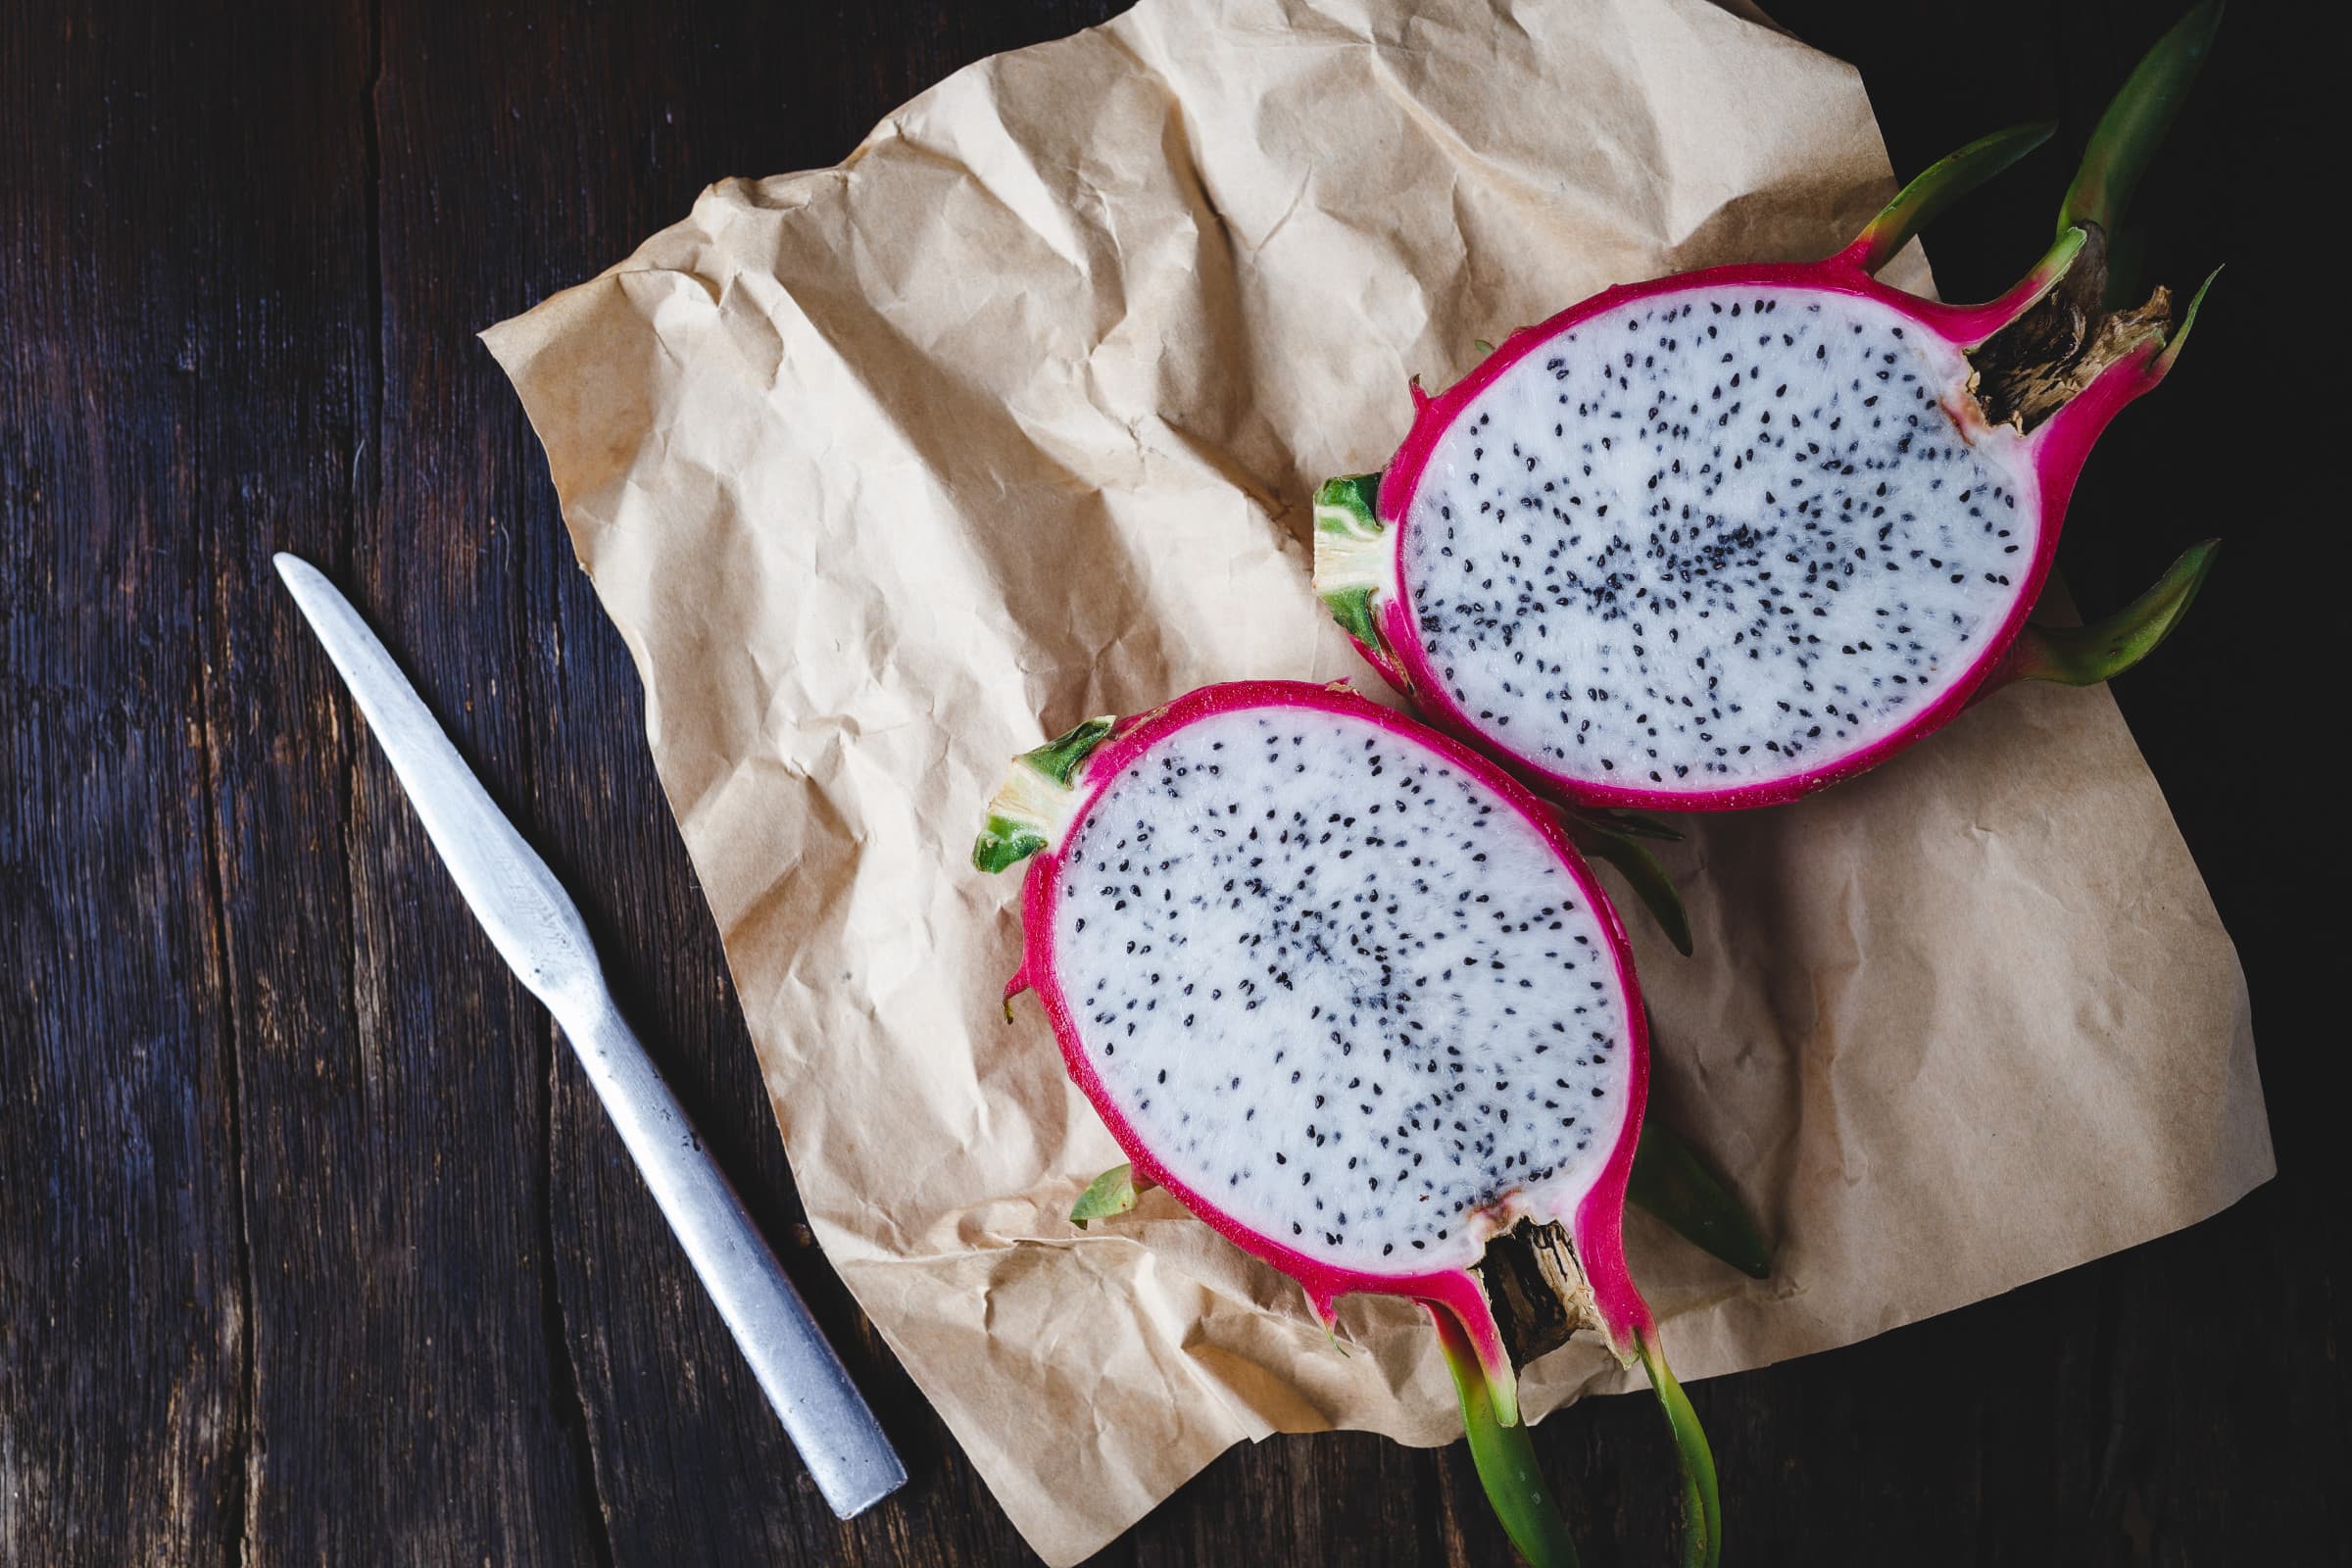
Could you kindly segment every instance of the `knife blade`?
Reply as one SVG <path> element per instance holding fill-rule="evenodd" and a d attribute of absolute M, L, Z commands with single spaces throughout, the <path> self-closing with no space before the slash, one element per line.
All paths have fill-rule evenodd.
<path fill-rule="evenodd" d="M 490 798 L 384 647 L 342 594 L 306 560 L 280 552 L 275 566 L 370 726 L 462 895 L 503 957 L 553 1014 L 787 1433 L 836 1516 L 847 1520 L 897 1490 L 907 1479 L 904 1465 L 776 1258 L 617 1007 L 580 912 L 558 879 Z"/>

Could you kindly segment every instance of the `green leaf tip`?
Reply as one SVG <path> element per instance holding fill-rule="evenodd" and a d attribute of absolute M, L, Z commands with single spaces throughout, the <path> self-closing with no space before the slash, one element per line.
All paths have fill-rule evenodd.
<path fill-rule="evenodd" d="M 1698 1417 L 1666 1360 L 1654 1327 L 1648 1327 L 1638 1336 L 1638 1353 L 1666 1417 L 1676 1448 L 1686 1516 L 1681 1560 L 1685 1568 L 1719 1568 L 1722 1551 L 1722 1523 L 1719 1484 L 1711 1449 Z"/>
<path fill-rule="evenodd" d="M 1493 1390 L 1464 1330 L 1446 1307 L 1431 1307 L 1445 1356 L 1461 1407 L 1466 1437 L 1483 1491 L 1511 1543 L 1533 1568 L 1578 1568 L 1578 1556 L 1558 1500 L 1546 1486 L 1527 1424 L 1503 1419 L 1494 1402 Z"/>
<path fill-rule="evenodd" d="M 1389 651 L 1379 629 L 1375 609 L 1376 596 L 1390 590 L 1394 580 L 1393 549 L 1376 509 L 1381 474 L 1367 473 L 1329 479 L 1319 486 L 1314 499 L 1313 586 L 1328 612 L 1348 636 L 1380 658 L 1388 658 Z"/>
<path fill-rule="evenodd" d="M 1086 720 L 1060 736 L 1016 758 L 1006 778 L 991 801 L 971 858 L 976 868 L 987 873 L 998 873 L 1050 847 L 1066 821 L 1074 801 L 1071 782 L 1079 766 L 1116 728 L 1117 718 L 1105 715 Z"/>
<path fill-rule="evenodd" d="M 2112 233 L 2121 223 L 2136 188 L 2177 116 L 2210 49 L 2224 14 L 2223 0 L 2204 0 L 2172 28 L 2144 55 L 2098 122 L 2063 202 L 2057 225 L 2060 231 L 2087 220 Z"/>
<path fill-rule="evenodd" d="M 2195 322 L 2204 298 L 2224 269 L 2217 267 L 2199 286 L 2152 366 L 2152 373 L 2159 377 L 2170 372 Z"/>
<path fill-rule="evenodd" d="M 1630 1176 L 1627 1198 L 1707 1253 L 1755 1279 L 1770 1277 L 1771 1246 L 1736 1192 L 1686 1138 L 1653 1110 L 1643 1120 Z"/>
<path fill-rule="evenodd" d="M 2199 592 L 2221 548 L 2220 539 L 2207 539 L 2184 550 L 2156 584 L 2119 612 L 2079 628 L 2029 625 L 2020 636 L 2010 659 L 2009 678 L 2044 680 L 2074 686 L 2098 685 L 2130 669 L 2155 650 L 2179 624 Z"/>
<path fill-rule="evenodd" d="M 1603 820 L 1608 828 L 1626 836 L 1671 843 L 1683 842 L 1685 836 L 1682 831 L 1652 814 L 1636 810 L 1618 808 L 1603 813 Z"/>
<path fill-rule="evenodd" d="M 976 840 L 972 858 L 974 866 L 982 872 L 992 874 L 1001 872 L 1048 847 L 1047 839 L 1033 828 L 992 813 L 985 821 L 983 830 Z"/>
<path fill-rule="evenodd" d="M 1679 834 L 1645 817 L 1630 821 L 1580 810 L 1563 812 L 1563 822 L 1579 851 L 1609 863 L 1621 874 L 1678 952 L 1688 958 L 1695 949 L 1689 916 L 1671 878 L 1642 839 L 1679 838 Z"/>
<path fill-rule="evenodd" d="M 1113 716 L 1104 715 L 1087 719 L 1060 736 L 1021 756 L 1019 760 L 1057 784 L 1067 787 L 1077 767 L 1114 729 L 1117 721 Z"/>
<path fill-rule="evenodd" d="M 1963 196 L 1999 173 L 2046 141 L 2056 130 L 2055 121 L 2018 125 L 1984 136 L 1936 163 L 1912 179 L 1864 228 L 1846 254 L 1866 271 L 1876 271 L 1932 220 Z"/>
<path fill-rule="evenodd" d="M 1375 621 L 1372 607 L 1373 589 L 1365 586 L 1322 594 L 1320 599 L 1333 619 L 1354 640 L 1377 649 L 1384 645 Z"/>
<path fill-rule="evenodd" d="M 1134 1209 L 1141 1194 L 1134 1180 L 1132 1163 L 1122 1163 L 1102 1173 L 1082 1193 L 1069 1212 L 1069 1219 L 1083 1230 L 1091 1220 L 1108 1218 Z"/>
<path fill-rule="evenodd" d="M 1377 534 L 1385 530 L 1377 515 L 1377 493 L 1382 474 L 1375 472 L 1338 477 L 1324 481 L 1317 489 L 1313 502 L 1315 524 L 1319 531 L 1361 534 Z"/>
<path fill-rule="evenodd" d="M 1674 883 L 1652 851 L 1633 838 L 1610 836 L 1600 839 L 1596 852 L 1623 875 L 1676 951 L 1687 958 L 1694 954 L 1694 942 L 1689 915 Z"/>

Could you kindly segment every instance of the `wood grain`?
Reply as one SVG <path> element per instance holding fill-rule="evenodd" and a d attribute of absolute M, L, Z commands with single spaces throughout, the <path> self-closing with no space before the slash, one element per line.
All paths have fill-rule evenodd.
<path fill-rule="evenodd" d="M 1032 1559 L 808 1241 L 711 927 L 645 751 L 638 682 L 568 552 L 536 444 L 473 331 L 617 259 L 714 178 L 831 164 L 889 108 L 966 62 L 1102 20 L 1102 0 L 748 7 L 392 2 L 47 7 L 0 0 L 0 1564 L 985 1563 Z M 2063 563 L 2085 605 L 2120 603 L 2190 538 L 2224 531 L 2231 548 L 2184 631 L 2118 693 L 2246 956 L 2283 1175 L 2193 1231 L 1849 1350 L 1693 1388 L 1719 1452 L 1736 1560 L 1831 1564 L 2286 1564 L 2347 1560 L 2344 1163 L 2331 1131 L 2341 1020 L 2319 1009 L 2326 918 L 2301 895 L 2334 837 L 2247 793 L 2317 699 L 2289 672 L 2332 646 L 2331 571 L 2297 566 L 2343 514 L 2310 394 L 2328 358 L 2279 326 L 2309 275 L 2278 236 L 2323 140 L 2313 48 L 2283 9 L 2241 8 L 2146 198 L 2152 271 L 2178 281 L 2231 261 L 2181 374 L 2108 438 L 2078 501 Z M 309 554 L 352 591 L 497 795 L 581 899 L 636 1017 L 910 1459 L 907 1493 L 844 1527 L 809 1486 L 562 1045 L 465 914 L 392 778 L 268 569 L 273 549 Z M 1106 1564 L 1507 1561 L 1465 1456 L 1339 1433 L 1231 1451 L 1099 1560 Z M 1881 6 L 1791 0 L 1781 21 L 1862 67 L 1899 169 L 1991 126 L 2062 112 L 2070 145 L 2168 12 L 2112 0 L 1990 0 L 1960 50 Z M 1643 1399 L 1593 1400 L 1540 1429 L 1552 1478 L 1579 1502 L 1593 1565 L 1656 1561 L 1670 1524 L 1665 1443 Z M 1929 236 L 1947 292 L 1990 294 L 2047 233 L 2065 159 L 2049 151 Z"/>

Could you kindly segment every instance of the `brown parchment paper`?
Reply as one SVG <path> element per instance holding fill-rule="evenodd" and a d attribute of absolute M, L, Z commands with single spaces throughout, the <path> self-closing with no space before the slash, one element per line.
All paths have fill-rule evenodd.
<path fill-rule="evenodd" d="M 723 937 L 802 1195 L 826 1252 L 1041 1555 L 1067 1564 L 1109 1540 L 1234 1441 L 1342 1425 L 1438 1444 L 1460 1430 L 1433 1336 L 1399 1302 L 1348 1300 L 1337 1354 L 1292 1289 L 1154 1193 L 1132 1217 L 1080 1234 L 1062 1217 L 1081 1185 L 1120 1155 L 1064 1075 L 1039 1009 L 997 1004 L 1017 953 L 1016 881 L 968 867 L 979 810 L 1010 756 L 1093 712 L 1137 710 L 1204 681 L 1264 674 L 1372 681 L 1308 591 L 1308 496 L 1320 476 L 1377 466 L 1406 428 L 1408 376 L 1446 384 L 1503 333 L 1609 283 L 1728 260 L 1814 257 L 1842 242 L 1893 187 L 1855 74 L 1746 16 L 1692 0 L 1408 5 L 1399 0 L 1149 0 L 1103 28 L 976 64 L 893 115 L 838 169 L 718 185 L 623 264 L 487 334 L 543 438 L 573 543 L 644 675 L 649 742 Z M 1657 1102 L 1724 1164 L 1781 1244 L 1775 1278 L 1752 1284 L 1634 1215 L 1633 1260 L 1686 1379 L 1839 1346 L 2170 1231 L 2224 1207 L 2273 1171 L 2240 970 L 2162 798 L 2104 691 L 2010 691 L 1888 767 L 1797 808 L 1698 821 L 1668 858 L 1693 913 L 1698 956 L 1678 958 L 1636 907 L 1628 917 L 1660 1024 Z M 1630 1386 L 1603 1351 L 1579 1343 L 1528 1370 L 1530 1410 Z M 1892 276 L 1928 285 L 1916 248 Z"/>

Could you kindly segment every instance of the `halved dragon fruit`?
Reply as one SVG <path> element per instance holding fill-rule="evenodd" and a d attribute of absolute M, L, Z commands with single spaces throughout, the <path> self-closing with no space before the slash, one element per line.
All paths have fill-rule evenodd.
<path fill-rule="evenodd" d="M 1721 809 L 1789 801 L 1869 767 L 1934 731 L 1976 698 L 2015 678 L 2100 681 L 2146 654 L 2184 612 L 2213 556 L 2210 542 L 2185 554 L 2154 592 L 2093 628 L 2046 629 L 2027 621 L 2047 580 L 2066 505 L 2092 443 L 2111 417 L 2173 368 L 2197 306 L 2175 318 L 2165 290 L 2132 309 L 2107 309 L 2107 237 L 2209 44 L 2221 8 L 2205 4 L 2151 50 L 2101 122 L 2062 210 L 2058 243 L 2019 286 L 1986 306 L 1944 306 L 1886 287 L 1872 276 L 1936 210 L 2044 140 L 2046 125 L 1988 136 L 1921 175 L 1843 250 L 1820 263 L 1731 266 L 1608 290 L 1510 338 L 1464 380 L 1434 399 L 1413 388 L 1417 417 L 1385 473 L 1332 481 L 1317 495 L 1315 586 L 1371 662 L 1444 727 L 1472 737 L 1552 793 L 1586 807 Z"/>
<path fill-rule="evenodd" d="M 1513 1540 L 1537 1563 L 1573 1560 L 1518 1417 L 1514 1371 L 1479 1270 L 1490 1241 L 1522 1225 L 1549 1226 L 1559 1309 L 1644 1368 L 1671 1420 L 1683 1465 L 1691 1562 L 1715 1561 L 1721 1528 L 1710 1454 L 1624 1262 L 1620 1223 L 1647 1092 L 1647 1029 L 1621 926 L 1550 808 L 1471 750 L 1342 689 L 1272 680 L 1207 687 L 1131 720 L 1096 719 L 1019 760 L 992 804 L 974 862 L 997 871 L 1025 858 L 1025 956 L 1006 997 L 1033 988 L 1044 1002 L 1068 1068 L 1146 1182 L 1157 1182 L 1220 1233 L 1297 1280 L 1327 1325 L 1339 1295 L 1371 1291 L 1424 1301 L 1446 1345 L 1483 1479 Z"/>

